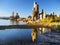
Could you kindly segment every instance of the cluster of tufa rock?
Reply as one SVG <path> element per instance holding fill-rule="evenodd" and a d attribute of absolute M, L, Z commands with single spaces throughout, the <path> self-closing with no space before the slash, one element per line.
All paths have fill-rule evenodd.
<path fill-rule="evenodd" d="M 10 16 L 10 20 L 17 20 L 19 18 L 19 14 L 17 12 L 15 17 L 14 15 L 14 12 L 12 12 L 12 16 Z"/>

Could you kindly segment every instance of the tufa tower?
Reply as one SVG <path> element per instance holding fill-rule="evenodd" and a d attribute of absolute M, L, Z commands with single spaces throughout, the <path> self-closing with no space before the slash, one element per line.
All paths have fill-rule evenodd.
<path fill-rule="evenodd" d="M 39 6 L 35 0 L 34 3 L 32 11 L 32 20 L 35 21 L 39 18 Z"/>

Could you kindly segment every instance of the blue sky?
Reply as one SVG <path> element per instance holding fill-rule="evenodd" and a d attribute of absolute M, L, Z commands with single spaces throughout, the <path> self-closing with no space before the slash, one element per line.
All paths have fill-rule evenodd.
<path fill-rule="evenodd" d="M 27 16 L 32 15 L 32 9 L 34 1 L 35 0 L 0 0 L 0 16 L 11 16 L 11 14 L 14 10 L 15 13 L 18 12 L 21 18 L 22 17 L 29 17 Z M 40 10 L 40 13 L 43 8 L 46 12 L 47 13 L 53 12 L 54 10 L 55 14 L 58 14 L 59 16 L 60 12 L 60 0 L 36 0 L 39 5 L 39 12 Z"/>

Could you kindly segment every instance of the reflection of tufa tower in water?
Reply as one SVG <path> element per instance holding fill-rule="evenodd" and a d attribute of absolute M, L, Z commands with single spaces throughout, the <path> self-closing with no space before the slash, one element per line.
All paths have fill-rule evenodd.
<path fill-rule="evenodd" d="M 38 19 L 39 17 L 39 6 L 35 0 L 34 3 L 32 11 L 32 20 L 34 21 Z"/>
<path fill-rule="evenodd" d="M 33 43 L 37 38 L 38 34 L 37 28 L 32 28 L 32 32 L 31 35 L 32 33 L 31 37 L 32 35 L 32 39 Z"/>

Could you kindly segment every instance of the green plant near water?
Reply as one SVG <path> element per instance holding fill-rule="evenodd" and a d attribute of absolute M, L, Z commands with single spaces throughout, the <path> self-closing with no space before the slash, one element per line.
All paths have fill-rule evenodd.
<path fill-rule="evenodd" d="M 42 22 L 60 22 L 60 17 L 54 16 L 55 17 L 50 16 L 52 17 L 47 17 L 42 20 Z"/>
<path fill-rule="evenodd" d="M 45 18 L 41 21 L 44 22 L 52 22 L 54 20 L 52 18 L 48 17 L 46 18 Z"/>
<path fill-rule="evenodd" d="M 57 23 L 60 22 L 60 15 L 59 17 L 55 16 L 53 17 L 55 18 L 51 17 L 47 17 L 42 20 L 42 22 L 52 23 L 55 22 Z M 60 25 L 57 25 L 56 31 L 57 30 L 59 33 L 60 31 Z M 53 26 L 56 27 L 56 25 Z"/>

